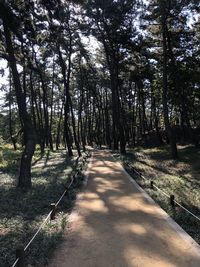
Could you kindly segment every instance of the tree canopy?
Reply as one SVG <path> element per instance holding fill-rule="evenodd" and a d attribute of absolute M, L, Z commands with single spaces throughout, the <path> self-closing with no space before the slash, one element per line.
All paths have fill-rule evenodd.
<path fill-rule="evenodd" d="M 118 0 L 57 1 L 53 0 L 28 1 L 16 0 L 0 0 L 0 58 L 8 63 L 9 75 L 4 78 L 8 80 L 7 86 L 1 89 L 5 91 L 4 103 L 1 108 L 0 123 L 0 135 L 4 141 L 12 143 L 15 150 L 20 144 L 23 148 L 18 186 L 25 188 L 31 187 L 31 163 L 36 144 L 40 146 L 41 154 L 47 146 L 52 150 L 64 146 L 69 156 L 73 156 L 73 148 L 77 149 L 79 157 L 88 145 L 106 146 L 125 154 L 127 146 L 158 146 L 166 143 L 170 144 L 173 159 L 178 157 L 176 142 L 189 142 L 199 146 L 200 120 L 200 55 L 199 38 L 200 32 L 199 1 L 159 0 L 140 1 Z M 93 39 L 93 49 L 91 44 Z"/>

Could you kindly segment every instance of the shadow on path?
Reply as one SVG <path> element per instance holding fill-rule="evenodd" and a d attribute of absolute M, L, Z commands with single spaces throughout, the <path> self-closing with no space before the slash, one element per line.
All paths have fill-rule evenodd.
<path fill-rule="evenodd" d="M 162 210 L 157 208 L 153 203 L 149 202 L 132 182 L 127 179 L 126 175 L 122 170 L 120 165 L 111 156 L 107 151 L 96 151 L 92 160 L 92 166 L 89 171 L 90 175 L 87 187 L 81 199 L 78 201 L 76 209 L 71 216 L 71 231 L 57 250 L 49 267 L 95 267 L 105 267 L 109 266 L 118 267 L 156 267 L 200 267 L 200 250 L 197 254 L 190 242 L 183 240 L 179 234 L 173 229 L 163 215 Z"/>

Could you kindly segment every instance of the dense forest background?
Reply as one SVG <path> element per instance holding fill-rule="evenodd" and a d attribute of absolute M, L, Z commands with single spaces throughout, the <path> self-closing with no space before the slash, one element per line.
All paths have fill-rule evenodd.
<path fill-rule="evenodd" d="M 31 188 L 31 161 L 37 144 L 40 148 L 42 155 L 47 147 L 53 151 L 65 146 L 68 156 L 73 156 L 73 147 L 77 150 L 79 157 L 87 145 L 91 146 L 95 144 L 100 147 L 104 145 L 113 150 L 120 150 L 121 154 L 126 154 L 126 148 L 138 146 L 151 147 L 170 143 L 172 159 L 178 158 L 177 143 L 191 143 L 198 147 L 200 134 L 200 21 L 199 13 L 200 7 L 199 1 L 161 0 L 138 1 L 128 0 L 95 0 L 81 1 L 43 0 L 39 1 L 29 0 L 25 1 L 17 0 L 10 1 L 0 0 L 0 62 L 6 62 L 9 74 L 5 75 L 5 68 L 1 68 L 1 74 L 8 82 L 6 86 L 2 86 L 1 90 L 4 94 L 4 102 L 1 107 L 0 120 L 0 137 L 2 143 L 12 143 L 15 150 L 20 146 L 23 150 L 19 175 L 18 186 L 24 188 Z"/>

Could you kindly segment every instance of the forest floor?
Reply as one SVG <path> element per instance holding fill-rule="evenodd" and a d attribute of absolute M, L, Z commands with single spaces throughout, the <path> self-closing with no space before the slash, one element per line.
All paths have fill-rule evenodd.
<path fill-rule="evenodd" d="M 55 203 L 64 191 L 64 186 L 73 169 L 77 163 L 77 154 L 72 159 L 66 158 L 66 151 L 62 150 L 55 152 L 46 151 L 41 158 L 39 150 L 36 150 L 33 160 L 32 175 L 32 189 L 26 192 L 16 188 L 16 184 L 21 152 L 20 150 L 14 151 L 10 145 L 5 146 L 0 146 L 0 201 L 1 205 L 0 214 L 0 266 L 4 267 L 11 266 L 15 260 L 15 249 L 20 246 L 25 247 L 25 246 L 39 227 L 41 223 L 50 211 L 50 203 Z M 34 266 L 39 263 L 45 262 L 49 254 L 55 247 L 57 243 L 61 238 L 63 230 L 67 225 L 68 211 L 71 205 L 66 198 L 62 201 L 55 220 L 46 224 L 42 231 L 31 245 L 30 249 L 27 250 L 26 257 L 29 263 Z M 73 188 L 71 192 L 71 199 L 75 199 L 78 188 Z"/>
<path fill-rule="evenodd" d="M 70 216 L 70 229 L 67 230 L 63 242 L 59 245 L 50 262 L 49 267 L 102 267 L 106 266 L 121 267 L 134 267 L 138 266 L 159 267 L 199 267 L 200 261 L 200 247 L 174 222 L 170 219 L 168 215 L 149 198 L 123 169 L 120 163 L 115 160 L 108 151 L 95 151 L 91 160 L 88 183 L 81 198 L 76 202 L 74 211 Z"/>
<path fill-rule="evenodd" d="M 175 210 L 169 205 L 169 199 L 164 196 L 157 190 L 150 189 L 150 180 L 153 180 L 157 186 L 170 195 L 171 194 L 175 195 L 175 199 L 181 204 L 200 218 L 200 149 L 197 149 L 191 145 L 179 145 L 178 148 L 179 156 L 179 160 L 171 160 L 170 148 L 167 146 L 156 148 L 140 148 L 130 149 L 125 157 L 121 157 L 122 162 L 127 170 L 134 178 L 141 187 L 145 189 L 150 196 L 176 221 L 200 244 L 200 225 L 198 221 L 190 215 L 181 209 Z M 146 182 L 125 166 L 128 161 L 133 168 L 142 173 L 147 180 Z M 120 156 L 119 154 L 114 154 L 119 160 Z"/>

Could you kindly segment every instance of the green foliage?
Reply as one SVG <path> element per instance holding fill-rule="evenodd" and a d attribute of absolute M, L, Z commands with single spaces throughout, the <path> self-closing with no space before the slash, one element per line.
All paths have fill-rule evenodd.
<path fill-rule="evenodd" d="M 18 171 L 20 162 L 21 155 L 22 151 L 18 149 L 17 151 L 13 150 L 13 148 L 11 144 L 0 144 L 0 171 L 11 173 L 15 173 Z"/>
<path fill-rule="evenodd" d="M 2 142 L 0 145 L 0 170 L 9 174 L 16 174 L 19 170 L 20 162 L 21 158 L 22 148 L 20 150 L 20 146 L 18 143 L 18 149 L 16 150 L 14 150 L 12 145 L 10 144 L 5 144 L 2 140 Z M 33 163 L 34 165 L 34 161 L 41 159 L 41 154 L 39 146 L 36 146 L 36 149 L 33 158 Z M 45 153 L 46 154 L 48 154 L 49 153 L 48 148 Z"/>
<path fill-rule="evenodd" d="M 50 203 L 55 203 L 64 191 L 64 186 L 70 176 L 72 170 L 76 165 L 76 155 L 71 159 L 66 159 L 65 151 L 53 152 L 46 151 L 45 155 L 41 158 L 34 158 L 36 163 L 32 167 L 33 183 L 32 189 L 26 192 L 15 188 L 13 182 L 13 178 L 15 181 L 17 172 L 12 172 L 12 176 L 7 173 L 0 173 L 1 182 L 0 183 L 0 200 L 1 204 L 0 217 L 0 254 L 2 255 L 0 259 L 0 266 L 11 266 L 15 259 L 15 249 L 21 245 L 24 247 L 32 237 L 50 210 Z M 67 226 L 67 211 L 71 208 L 71 204 L 65 196 L 58 208 L 55 221 L 48 222 L 26 252 L 27 262 L 33 265 L 41 263 L 44 264 L 50 253 L 55 247 L 57 243 L 62 237 L 62 232 Z M 81 181 L 76 184 L 76 188 L 73 188 L 71 192 L 71 200 L 75 199 L 78 189 L 82 183 Z M 12 159 L 11 149 L 8 154 Z"/>

